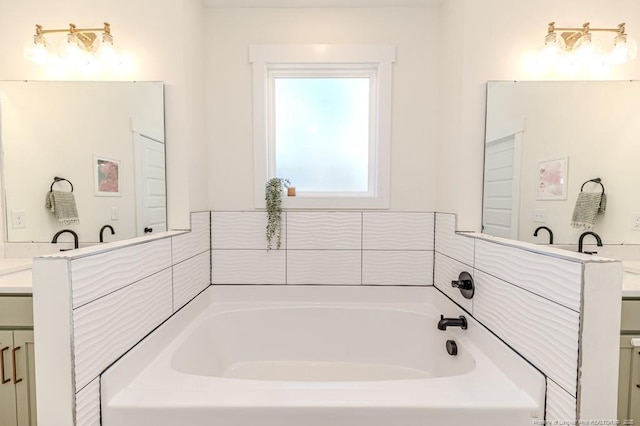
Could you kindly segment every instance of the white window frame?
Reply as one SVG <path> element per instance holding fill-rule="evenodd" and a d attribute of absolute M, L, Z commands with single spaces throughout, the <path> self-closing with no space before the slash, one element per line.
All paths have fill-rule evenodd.
<path fill-rule="evenodd" d="M 371 84 L 370 92 L 369 189 L 368 193 L 340 192 L 323 193 L 298 191 L 297 197 L 283 197 L 283 207 L 297 209 L 329 208 L 336 209 L 388 209 L 390 196 L 391 91 L 392 83 L 392 64 L 395 60 L 395 46 L 383 45 L 252 45 L 248 51 L 253 73 L 253 132 L 254 154 L 254 204 L 257 209 L 265 208 L 265 184 L 275 174 L 275 137 L 272 133 L 273 124 L 273 79 L 277 77 L 345 77 L 349 76 L 370 78 Z"/>

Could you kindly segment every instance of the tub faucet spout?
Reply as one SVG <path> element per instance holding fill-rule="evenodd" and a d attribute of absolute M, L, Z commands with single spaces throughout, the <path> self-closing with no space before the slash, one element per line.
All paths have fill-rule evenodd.
<path fill-rule="evenodd" d="M 443 314 L 438 322 L 437 328 L 440 330 L 445 330 L 449 327 L 459 327 L 462 329 L 467 329 L 467 321 L 464 316 L 460 316 L 457 318 L 445 318 L 444 318 Z"/>

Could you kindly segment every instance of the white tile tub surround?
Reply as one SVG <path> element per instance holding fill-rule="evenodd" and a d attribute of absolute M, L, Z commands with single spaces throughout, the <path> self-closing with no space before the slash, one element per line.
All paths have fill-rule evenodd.
<path fill-rule="evenodd" d="M 284 212 L 281 249 L 266 251 L 267 244 L 265 238 L 266 212 L 212 212 L 212 284 L 290 284 L 365 285 L 432 285 L 434 213 L 413 212 L 409 213 L 393 212 L 325 211 L 301 212 Z"/>
<path fill-rule="evenodd" d="M 581 282 L 582 270 L 582 264 L 541 254 L 523 250 L 515 250 L 510 247 L 478 239 L 476 246 L 475 267 L 490 274 L 576 311 L 580 310 L 581 296 L 581 288 L 575 284 Z"/>
<path fill-rule="evenodd" d="M 172 272 L 173 274 L 173 284 L 172 288 L 173 296 L 173 311 L 175 312 L 196 296 L 200 292 L 210 285 L 211 277 L 210 255 L 208 250 L 182 262 L 174 265 Z"/>
<path fill-rule="evenodd" d="M 472 309 L 473 299 L 467 299 L 463 297 L 459 289 L 452 287 L 451 282 L 458 279 L 461 272 L 467 272 L 473 276 L 474 274 L 474 269 L 467 265 L 440 253 L 435 253 L 435 261 L 434 284 L 441 291 L 455 302 L 466 310 L 471 313 Z"/>
<path fill-rule="evenodd" d="M 575 419 L 577 408 L 576 398 L 572 396 L 554 382 L 547 379 L 546 417 L 546 420 L 550 422 L 557 422 L 557 424 L 563 424 L 559 422 L 566 422 L 571 419 Z"/>
<path fill-rule="evenodd" d="M 415 285 L 420 286 L 431 285 L 433 280 L 433 251 L 398 251 L 364 250 L 362 253 L 362 285 Z"/>
<path fill-rule="evenodd" d="M 499 336 L 508 344 L 521 354 L 572 395 L 576 397 L 576 373 L 578 369 L 578 360 L 579 316 L 578 312 L 562 307 L 555 303 L 480 271 L 476 270 L 474 276 L 476 287 L 476 293 L 473 299 L 473 316 Z"/>
<path fill-rule="evenodd" d="M 76 424 L 84 426 L 100 426 L 100 378 L 96 378 L 83 389 L 76 393 Z"/>
<path fill-rule="evenodd" d="M 435 251 L 473 267 L 474 261 L 475 240 L 466 236 L 456 234 L 456 216 L 452 214 L 440 213 L 435 213 Z"/>
<path fill-rule="evenodd" d="M 259 250 L 212 250 L 211 254 L 212 260 L 212 284 L 286 284 L 286 250 L 272 250 L 268 251 L 263 248 Z"/>
<path fill-rule="evenodd" d="M 395 213 L 363 212 L 363 250 L 397 250 L 406 251 L 410 250 L 433 251 L 434 247 L 434 213 Z"/>
<path fill-rule="evenodd" d="M 189 233 L 173 231 L 146 237 L 110 243 L 35 259 L 33 267 L 34 315 L 34 330 L 39 349 L 36 355 L 38 414 L 40 424 L 62 426 L 99 424 L 100 413 L 98 383 L 101 372 L 209 284 L 210 269 L 209 212 L 192 214 L 193 230 Z"/>
<path fill-rule="evenodd" d="M 191 214 L 191 232 L 186 233 L 175 237 L 171 239 L 172 247 L 172 260 L 174 264 L 184 261 L 204 252 L 209 251 L 211 242 L 210 237 L 211 214 L 208 212 L 199 212 Z"/>
<path fill-rule="evenodd" d="M 362 250 L 362 212 L 288 212 L 286 226 L 287 232 L 286 236 L 287 242 L 286 248 L 290 250 L 295 249 L 330 250 Z"/>
<path fill-rule="evenodd" d="M 341 285 L 361 285 L 361 278 L 362 252 L 358 250 L 287 250 L 287 284 L 301 285 L 314 284 Z"/>

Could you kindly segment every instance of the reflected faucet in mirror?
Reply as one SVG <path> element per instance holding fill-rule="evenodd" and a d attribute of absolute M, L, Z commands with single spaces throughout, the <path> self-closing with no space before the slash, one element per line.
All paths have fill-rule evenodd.
<path fill-rule="evenodd" d="M 100 229 L 99 238 L 99 242 L 102 243 L 104 242 L 104 238 L 103 235 L 105 230 L 108 229 L 110 230 L 111 234 L 111 235 L 115 235 L 115 232 L 112 226 L 110 225 L 105 225 Z"/>
<path fill-rule="evenodd" d="M 603 246 L 602 241 L 600 237 L 597 233 L 590 231 L 586 231 L 581 234 L 578 241 L 578 252 L 582 252 L 588 254 L 597 254 L 597 252 L 583 252 L 583 241 L 585 237 L 589 235 L 593 236 L 596 240 L 597 245 L 598 247 L 602 247 Z"/>
<path fill-rule="evenodd" d="M 77 233 L 72 230 L 66 229 L 62 229 L 64 230 L 59 231 L 54 235 L 52 240 L 51 242 L 55 244 L 60 236 L 61 235 L 65 233 L 69 233 L 73 235 L 74 241 L 74 249 L 78 249 L 79 245 L 79 239 Z M 60 250 L 63 251 L 65 250 Z"/>
<path fill-rule="evenodd" d="M 534 237 L 537 237 L 538 235 L 539 230 L 545 230 L 548 232 L 549 236 L 549 244 L 552 245 L 553 243 L 553 233 L 551 229 L 545 226 L 541 226 L 537 228 L 536 228 L 533 234 Z"/>

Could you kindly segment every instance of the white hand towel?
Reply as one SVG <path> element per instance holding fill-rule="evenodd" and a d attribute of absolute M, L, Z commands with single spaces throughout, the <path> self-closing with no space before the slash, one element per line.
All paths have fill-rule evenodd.
<path fill-rule="evenodd" d="M 66 225 L 70 225 L 79 224 L 79 217 L 74 196 L 72 192 L 51 191 L 47 193 L 45 205 L 46 208 L 50 209 L 60 223 Z"/>
<path fill-rule="evenodd" d="M 603 204 L 603 192 L 580 192 L 576 201 L 572 217 L 571 226 L 578 229 L 585 230 L 590 230 L 594 227 L 597 214 L 604 211 L 606 207 L 606 200 Z"/>

